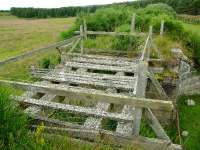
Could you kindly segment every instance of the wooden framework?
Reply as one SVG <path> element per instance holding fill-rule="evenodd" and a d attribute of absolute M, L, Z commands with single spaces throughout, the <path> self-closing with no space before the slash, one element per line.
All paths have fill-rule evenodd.
<path fill-rule="evenodd" d="M 173 111 L 173 105 L 171 101 L 149 99 L 145 98 L 146 87 L 148 77 L 153 78 L 155 77 L 149 75 L 148 61 L 150 60 L 150 47 L 153 46 L 152 37 L 152 27 L 151 27 L 140 59 L 132 60 L 125 58 L 103 56 L 85 55 L 84 52 L 83 40 L 92 34 L 99 35 L 106 35 L 117 36 L 121 35 L 128 36 L 144 36 L 144 33 L 135 33 L 135 15 L 134 13 L 132 20 L 131 33 L 99 32 L 87 31 L 87 25 L 85 20 L 83 25 L 80 26 L 79 37 L 70 44 L 65 45 L 59 48 L 60 53 L 62 57 L 62 64 L 51 70 L 43 70 L 32 68 L 33 74 L 34 76 L 43 80 L 42 82 L 32 83 L 26 83 L 0 80 L 0 84 L 9 84 L 28 91 L 21 96 L 12 96 L 17 102 L 28 104 L 29 107 L 24 111 L 37 120 L 45 122 L 45 130 L 53 132 L 66 133 L 76 138 L 87 139 L 95 141 L 100 137 L 101 139 L 107 137 L 112 140 L 114 145 L 121 146 L 128 144 L 136 145 L 149 150 L 159 149 L 168 150 L 180 150 L 181 146 L 173 144 L 156 117 L 152 111 L 154 110 L 169 111 Z M 77 114 L 83 114 L 88 116 L 84 124 L 82 125 L 74 124 L 56 119 L 48 118 L 48 116 L 41 116 L 40 113 L 44 107 L 53 110 L 60 110 Z M 142 137 L 139 135 L 140 131 L 141 119 L 144 111 L 144 116 L 155 133 L 158 139 L 151 139 L 146 137 Z M 63 96 L 65 100 L 79 100 L 83 102 L 91 101 L 96 103 L 94 107 L 79 106 L 55 101 L 57 96 Z M 117 125 L 116 130 L 112 132 L 101 129 L 103 118 L 111 119 L 118 122 Z M 113 104 L 118 104 L 123 105 L 121 112 L 110 112 L 109 109 Z M 80 54 L 72 53 L 80 43 Z M 44 95 L 37 100 L 34 96 L 41 92 Z M 71 46 L 69 52 L 65 56 L 64 48 Z M 159 87 L 159 83 L 153 80 L 155 84 Z"/>

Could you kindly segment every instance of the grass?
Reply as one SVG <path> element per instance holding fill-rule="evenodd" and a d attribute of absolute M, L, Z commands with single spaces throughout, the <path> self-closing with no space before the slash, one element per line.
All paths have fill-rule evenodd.
<path fill-rule="evenodd" d="M 48 44 L 56 42 L 59 38 L 60 32 L 65 30 L 72 26 L 76 18 L 64 18 L 42 19 L 20 19 L 10 15 L 11 16 L 7 15 L 1 16 L 0 14 L 0 51 L 1 55 L 0 56 L 0 60 L 3 60 L 13 56 L 15 56 L 30 50 L 48 45 Z"/>
<path fill-rule="evenodd" d="M 30 57 L 28 57 L 24 59 L 20 60 L 16 62 L 14 62 L 8 63 L 2 66 L 0 66 L 0 78 L 3 79 L 19 81 L 34 81 L 36 80 L 32 77 L 29 68 L 30 70 L 30 66 L 38 66 L 38 68 L 42 59 L 47 58 L 51 60 L 55 60 L 58 59 L 58 52 L 54 49 L 50 50 L 48 52 L 44 52 L 38 53 Z"/>
<path fill-rule="evenodd" d="M 189 31 L 193 32 L 199 35 L 200 37 L 200 25 L 191 24 L 185 23 L 183 23 L 184 28 Z"/>
<path fill-rule="evenodd" d="M 1 55 L 0 56 L 0 60 L 6 59 L 10 57 L 18 55 L 32 49 L 42 47 L 55 42 L 59 39 L 60 32 L 65 30 L 69 27 L 74 23 L 75 18 L 65 18 L 43 19 L 20 19 L 10 15 L 4 13 L 4 15 L 0 15 L 0 51 Z M 52 62 L 56 63 L 55 60 L 58 60 L 58 53 L 54 48 L 48 51 L 35 54 L 33 56 L 25 58 L 21 60 L 16 62 L 12 62 L 2 66 L 0 66 L 0 78 L 12 80 L 34 81 L 34 78 L 32 78 L 29 70 L 30 66 L 38 66 L 41 62 L 42 59 L 47 58 L 51 60 Z"/>
<path fill-rule="evenodd" d="M 183 131 L 185 130 L 189 132 L 189 134 L 187 137 L 183 137 L 183 144 L 185 148 L 185 149 L 190 150 L 197 150 L 199 149 L 200 141 L 200 104 L 200 95 L 194 95 L 190 96 L 182 96 L 179 98 L 178 105 L 180 120 L 180 127 L 181 131 Z M 187 100 L 189 99 L 193 99 L 196 103 L 196 105 L 194 106 L 187 106 Z"/>

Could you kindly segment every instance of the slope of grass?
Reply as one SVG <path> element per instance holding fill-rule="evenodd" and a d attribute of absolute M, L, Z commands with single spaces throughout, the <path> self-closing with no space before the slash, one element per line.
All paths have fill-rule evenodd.
<path fill-rule="evenodd" d="M 74 20 L 74 18 L 65 18 L 43 19 L 20 19 L 13 16 L 0 16 L 0 51 L 1 55 L 0 56 L 0 60 L 6 59 L 10 57 L 15 56 L 32 49 L 42 47 L 55 42 L 58 40 L 60 32 L 65 30 L 73 24 Z"/>
<path fill-rule="evenodd" d="M 185 149 L 190 150 L 197 150 L 199 149 L 200 141 L 200 104 L 200 95 L 195 95 L 191 96 L 183 96 L 179 98 L 178 104 L 180 119 L 180 127 L 181 131 L 183 131 L 185 130 L 189 132 L 189 134 L 187 137 L 183 137 L 183 144 L 185 148 Z M 189 99 L 193 99 L 196 103 L 196 105 L 194 106 L 187 106 L 187 100 Z"/>

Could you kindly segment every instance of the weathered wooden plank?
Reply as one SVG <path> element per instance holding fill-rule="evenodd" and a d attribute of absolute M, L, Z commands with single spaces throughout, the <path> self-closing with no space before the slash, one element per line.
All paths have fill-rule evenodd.
<path fill-rule="evenodd" d="M 69 61 L 64 65 L 67 67 L 82 68 L 97 70 L 104 70 L 116 72 L 133 72 L 133 73 L 135 72 L 137 67 L 135 66 L 117 66 L 101 65 L 97 64 L 83 63 Z"/>
<path fill-rule="evenodd" d="M 137 73 L 138 78 L 136 87 L 135 91 L 137 92 L 135 93 L 136 97 L 140 97 L 141 98 L 145 97 L 146 88 L 147 82 L 147 72 L 148 66 L 147 62 L 141 62 L 138 67 L 138 75 Z M 134 135 L 138 136 L 140 131 L 140 127 L 142 115 L 142 109 L 137 107 L 138 108 L 135 108 L 134 118 L 133 127 L 133 133 Z M 146 100 L 148 99 L 143 99 Z"/>
<path fill-rule="evenodd" d="M 44 73 L 44 76 L 39 76 L 40 78 L 45 80 L 66 83 L 78 84 L 93 85 L 98 86 L 111 88 L 114 87 L 114 88 L 130 90 L 130 89 L 134 90 L 135 86 L 136 78 L 134 77 L 126 77 L 122 78 L 118 77 L 118 78 L 114 75 L 108 75 L 94 74 L 98 76 L 91 75 L 93 74 L 87 73 L 87 74 L 83 72 L 81 74 L 69 73 L 61 73 L 51 72 L 46 75 Z"/>
<path fill-rule="evenodd" d="M 129 136 L 132 135 L 133 126 L 133 122 L 121 122 L 123 121 L 119 122 L 118 123 L 116 130 L 117 131 L 115 132 L 120 134 Z M 122 110 L 122 114 L 126 114 L 133 118 L 134 116 L 134 114 L 135 108 L 131 106 L 125 105 L 124 106 Z M 115 75 L 120 76 L 124 75 L 124 72 L 119 72 Z M 135 86 L 134 84 L 133 86 Z"/>
<path fill-rule="evenodd" d="M 74 62 L 86 63 L 99 64 L 105 65 L 120 66 L 124 66 L 137 65 L 138 63 L 138 61 L 132 61 L 132 60 L 120 57 L 114 57 L 104 56 L 88 55 L 71 54 L 69 54 L 70 60 Z"/>
<path fill-rule="evenodd" d="M 103 110 L 100 110 L 96 108 L 84 107 L 71 105 L 58 103 L 54 102 L 46 101 L 42 101 L 31 98 L 26 99 L 26 98 L 18 96 L 14 97 L 15 100 L 25 103 L 42 107 L 45 107 L 57 110 L 67 111 L 70 112 L 84 114 L 92 116 L 107 118 L 110 118 L 116 120 L 131 121 L 134 119 L 129 116 L 124 114 L 114 113 L 107 112 Z"/>
<path fill-rule="evenodd" d="M 41 109 L 39 106 L 34 106 L 32 107 L 28 107 L 25 111 L 25 113 L 37 114 L 38 113 L 42 110 Z M 56 99 L 56 95 L 54 94 L 52 94 L 48 93 L 50 94 L 45 94 L 44 96 L 39 99 L 39 101 L 52 101 L 55 97 Z M 24 99 L 28 99 L 32 97 L 27 98 L 29 97 L 24 97 Z"/>
<path fill-rule="evenodd" d="M 146 109 L 145 110 L 145 115 L 149 125 L 151 126 L 153 130 L 156 134 L 158 138 L 170 141 L 170 139 L 167 134 L 166 134 L 164 130 L 157 119 L 149 108 L 148 108 Z"/>
<path fill-rule="evenodd" d="M 134 146 L 137 148 L 141 148 L 145 150 L 182 150 L 182 147 L 179 145 L 174 144 L 169 142 L 169 141 L 157 139 L 150 138 L 138 136 L 130 136 L 128 137 L 119 135 L 112 132 L 107 131 L 103 130 L 99 130 L 79 129 L 64 128 L 50 127 L 45 126 L 45 132 L 53 133 L 57 134 L 66 135 L 66 134 L 72 137 L 76 138 L 80 138 L 86 140 L 98 142 L 100 141 L 99 138 L 100 138 L 102 143 L 105 144 L 111 144 L 117 146 L 125 146 L 125 148 L 128 144 L 130 146 Z M 37 128 L 37 126 L 33 126 L 33 128 Z"/>
<path fill-rule="evenodd" d="M 82 126 L 77 124 L 72 123 L 63 121 L 57 119 L 49 118 L 37 115 L 28 114 L 30 117 L 38 121 L 41 121 L 45 123 L 45 125 L 51 125 L 59 127 L 71 128 L 75 129 L 78 128 L 82 128 Z"/>
<path fill-rule="evenodd" d="M 84 124 L 84 128 L 90 129 L 94 129 L 96 130 L 100 129 L 101 125 L 101 122 L 103 118 L 98 118 L 91 117 L 87 118 L 87 119 Z M 110 104 L 108 103 L 99 103 L 96 105 L 96 109 L 99 111 L 107 111 L 109 108 Z"/>
<path fill-rule="evenodd" d="M 61 96 L 67 96 L 72 98 L 73 99 L 87 100 L 91 100 L 95 102 L 102 102 L 119 104 L 126 105 L 132 105 L 130 106 L 145 108 L 149 108 L 157 110 L 162 110 L 171 111 L 173 108 L 173 103 L 170 101 L 161 100 L 153 99 L 149 99 L 136 97 L 132 97 L 118 94 L 109 94 L 99 90 L 89 89 L 79 87 L 75 87 L 66 85 L 48 84 L 35 84 L 19 82 L 3 80 L 0 80 L 0 85 L 10 85 L 30 91 L 34 90 L 45 93 L 50 93 L 55 94 Z"/>
<path fill-rule="evenodd" d="M 162 98 L 163 96 L 164 99 L 168 99 L 168 97 L 165 91 L 158 81 L 157 78 L 156 80 L 154 74 L 150 71 L 149 70 L 148 75 L 149 77 L 155 87 Z"/>
<path fill-rule="evenodd" d="M 120 123 L 119 121 L 116 129 L 116 132 L 122 135 L 131 136 L 133 131 L 133 122 L 126 122 L 120 121 Z M 132 119 L 134 116 L 135 108 L 131 106 L 126 105 L 123 107 L 122 114 L 124 114 L 129 115 Z"/>
<path fill-rule="evenodd" d="M 98 31 L 87 31 L 86 33 L 89 35 L 103 35 L 118 36 L 136 36 L 141 37 L 139 36 L 144 36 L 147 34 L 144 33 L 139 32 L 141 33 L 135 33 L 134 31 L 134 33 L 120 32 L 112 32 Z M 80 31 L 75 31 L 75 34 L 80 34 Z"/>
<path fill-rule="evenodd" d="M 81 40 L 81 38 L 78 38 L 76 42 L 74 43 L 72 47 L 69 51 L 68 53 L 72 53 L 76 47 L 77 47 Z"/>

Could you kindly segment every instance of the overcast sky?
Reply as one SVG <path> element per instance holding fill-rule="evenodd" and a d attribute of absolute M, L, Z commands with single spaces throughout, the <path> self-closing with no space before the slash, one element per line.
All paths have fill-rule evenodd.
<path fill-rule="evenodd" d="M 131 1 L 135 1 L 133 0 L 0 0 L 0 10 L 8 10 L 12 7 L 29 7 L 46 8 L 55 8 L 69 6 L 83 6 L 87 5 L 102 4 L 107 4 L 120 2 Z"/>

